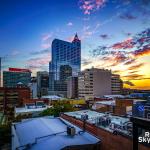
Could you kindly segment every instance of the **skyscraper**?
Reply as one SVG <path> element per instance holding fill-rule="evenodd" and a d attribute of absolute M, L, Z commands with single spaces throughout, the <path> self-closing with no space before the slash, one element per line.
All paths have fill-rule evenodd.
<path fill-rule="evenodd" d="M 77 34 L 76 34 L 72 42 L 63 41 L 58 39 L 54 39 L 52 43 L 52 59 L 49 65 L 49 74 L 50 78 L 49 87 L 49 92 L 50 94 L 54 94 L 66 96 L 67 92 L 67 83 L 66 79 L 70 76 L 77 76 L 80 71 L 81 67 L 81 42 L 79 39 Z"/>

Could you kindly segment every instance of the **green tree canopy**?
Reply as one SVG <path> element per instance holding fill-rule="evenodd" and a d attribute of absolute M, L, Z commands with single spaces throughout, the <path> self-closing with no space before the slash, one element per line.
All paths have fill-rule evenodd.
<path fill-rule="evenodd" d="M 49 108 L 45 110 L 41 113 L 42 116 L 46 116 L 50 115 L 53 116 L 58 117 L 61 112 L 66 112 L 73 111 L 73 106 L 71 104 L 62 102 L 57 102 L 59 103 L 54 104 L 52 108 Z"/>

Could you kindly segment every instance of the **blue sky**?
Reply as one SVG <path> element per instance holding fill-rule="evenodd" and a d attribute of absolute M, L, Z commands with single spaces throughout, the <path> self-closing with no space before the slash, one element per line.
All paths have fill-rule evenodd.
<path fill-rule="evenodd" d="M 1 0 L 0 11 L 0 55 L 3 59 L 3 69 L 7 69 L 9 67 L 14 67 L 27 68 L 31 69 L 34 75 L 39 70 L 48 70 L 48 63 L 51 58 L 50 52 L 51 46 L 51 41 L 55 38 L 71 41 L 75 33 L 77 32 L 82 42 L 82 69 L 88 68 L 92 66 L 102 68 L 102 67 L 110 69 L 115 72 L 119 73 L 125 81 L 127 83 L 134 83 L 128 86 L 143 88 L 143 87 L 150 88 L 144 85 L 149 79 L 150 72 L 146 71 L 148 67 L 150 55 L 149 50 L 149 32 L 147 32 L 146 41 L 140 48 L 136 43 L 133 47 L 124 48 L 124 47 L 114 48 L 113 45 L 126 41 L 130 42 L 134 39 L 139 39 L 138 34 L 142 34 L 143 31 L 149 31 L 150 21 L 150 0 Z M 105 46 L 109 52 L 105 55 L 92 56 L 94 50 L 99 51 L 99 46 Z M 144 50 L 143 51 L 142 55 L 133 55 L 134 52 L 140 49 Z M 136 56 L 136 60 L 131 64 L 125 65 L 127 61 L 132 61 Z M 111 51 L 118 51 L 116 53 L 110 54 Z M 130 67 L 134 68 L 131 73 Z M 121 66 L 127 70 L 120 69 Z M 137 66 L 141 66 L 138 69 Z M 113 57 L 116 59 L 111 59 Z M 140 73 L 144 72 L 144 74 Z"/>

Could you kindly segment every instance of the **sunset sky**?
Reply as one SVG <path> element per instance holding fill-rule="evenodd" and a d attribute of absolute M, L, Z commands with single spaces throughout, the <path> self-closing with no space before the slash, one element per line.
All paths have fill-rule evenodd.
<path fill-rule="evenodd" d="M 0 0 L 0 55 L 2 58 L 2 69 L 6 71 L 9 67 L 30 68 L 35 76 L 36 71 L 44 70 L 48 71 L 48 64 L 51 59 L 51 43 L 53 39 L 58 38 L 64 40 L 71 41 L 77 31 L 82 43 L 82 69 L 94 67 L 111 69 L 115 73 L 120 74 L 124 82 L 124 87 L 143 89 L 150 89 L 150 0 Z"/>

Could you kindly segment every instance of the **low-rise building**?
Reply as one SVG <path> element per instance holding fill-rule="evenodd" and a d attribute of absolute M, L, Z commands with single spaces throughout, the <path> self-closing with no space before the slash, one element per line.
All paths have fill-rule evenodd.
<path fill-rule="evenodd" d="M 62 114 L 61 113 L 61 117 L 85 130 L 101 139 L 102 139 L 101 144 L 101 149 L 104 150 L 121 150 L 119 149 L 126 150 L 132 150 L 132 123 L 131 123 L 129 118 L 116 116 L 110 114 L 104 113 L 100 113 L 95 111 L 87 110 L 82 110 L 84 111 L 69 112 Z M 142 150 L 149 150 L 149 147 L 142 144 L 139 144 L 139 149 Z"/>
<path fill-rule="evenodd" d="M 86 150 L 88 149 L 93 150 L 99 150 L 100 148 L 100 140 L 94 136 L 87 132 L 85 132 L 81 129 L 75 125 L 61 118 L 56 118 L 44 117 L 42 118 L 29 119 L 18 123 L 14 123 L 12 126 L 12 150 L 20 149 L 41 150 L 76 150 L 74 149 L 79 150 L 79 149 Z"/>
<path fill-rule="evenodd" d="M 46 105 L 43 103 L 38 104 L 40 103 L 36 103 L 36 106 L 33 102 L 33 104 L 27 104 L 23 107 L 15 107 L 14 113 L 15 115 L 15 117 L 20 116 L 25 116 L 23 115 L 29 116 L 27 115 L 34 117 L 39 116 L 40 113 L 48 108 L 49 108 L 51 107 Z"/>
<path fill-rule="evenodd" d="M 110 112 L 114 114 L 114 115 L 118 115 L 133 116 L 131 115 L 138 117 L 144 117 L 144 108 L 146 105 L 146 100 L 134 99 L 130 99 L 122 98 L 124 99 L 118 98 L 114 99 L 116 100 L 107 100 L 95 101 L 92 107 L 92 109 L 97 111 L 104 112 Z M 143 107 L 143 111 L 142 109 Z"/>
<path fill-rule="evenodd" d="M 21 106 L 23 105 L 23 101 L 24 97 L 26 99 L 30 99 L 31 94 L 30 89 L 30 88 L 25 87 L 9 88 L 4 87 L 0 87 L 0 110 L 6 112 L 7 112 L 8 108 L 12 108 Z"/>

